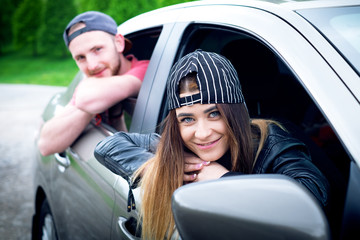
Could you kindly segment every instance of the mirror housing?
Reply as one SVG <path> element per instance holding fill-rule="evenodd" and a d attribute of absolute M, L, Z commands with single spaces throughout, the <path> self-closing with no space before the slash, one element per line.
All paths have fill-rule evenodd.
<path fill-rule="evenodd" d="M 181 187 L 174 192 L 172 199 L 172 209 L 177 228 L 182 239 L 289 239 L 330 239 L 330 232 L 327 220 L 321 207 L 317 201 L 306 188 L 287 176 L 267 174 L 261 174 L 221 178 L 217 180 L 189 184 Z"/>

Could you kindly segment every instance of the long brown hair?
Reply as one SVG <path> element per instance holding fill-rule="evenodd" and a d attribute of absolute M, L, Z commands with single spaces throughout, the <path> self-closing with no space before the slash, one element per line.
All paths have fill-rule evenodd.
<path fill-rule="evenodd" d="M 140 218 L 142 222 L 142 238 L 147 239 L 160 239 L 171 238 L 175 230 L 175 223 L 171 209 L 171 198 L 174 191 L 178 188 L 183 185 L 184 165 L 184 143 L 181 137 L 175 110 L 171 110 L 163 123 L 163 130 L 159 144 L 155 156 L 147 162 L 135 173 L 135 177 L 142 175 L 140 184 L 142 198 L 140 212 Z M 229 137 L 231 160 L 232 171 L 242 172 L 247 174 L 251 173 L 257 156 L 266 138 L 268 121 L 264 120 L 258 120 L 252 124 L 245 103 L 238 104 L 217 104 L 218 109 L 226 124 Z M 184 84 L 192 89 L 187 91 L 194 92 L 193 84 Z M 254 149 L 258 152 L 254 155 Z M 195 77 L 191 76 L 186 79 Z"/>
<path fill-rule="evenodd" d="M 140 213 L 140 217 L 142 221 L 142 238 L 147 239 L 163 239 L 167 236 L 170 238 L 174 231 L 175 222 L 172 215 L 171 206 L 171 198 L 174 191 L 178 188 L 183 185 L 184 164 L 184 153 L 183 142 L 179 130 L 175 110 L 171 110 L 164 121 L 164 127 L 157 150 L 156 155 L 142 166 L 135 174 L 137 176 L 144 172 L 140 182 L 142 198 Z"/>
<path fill-rule="evenodd" d="M 231 161 L 232 169 L 229 170 L 238 172 L 249 173 L 252 171 L 253 153 L 254 146 L 253 145 L 251 128 L 250 123 L 250 118 L 245 105 L 241 103 L 242 104 L 217 104 L 217 107 L 221 114 L 227 126 L 227 131 L 229 135 L 229 141 L 231 157 Z"/>

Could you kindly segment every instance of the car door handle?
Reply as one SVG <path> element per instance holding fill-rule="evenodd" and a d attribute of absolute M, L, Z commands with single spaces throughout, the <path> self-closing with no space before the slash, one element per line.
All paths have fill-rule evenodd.
<path fill-rule="evenodd" d="M 129 220 L 123 217 L 119 217 L 118 222 L 119 228 L 120 226 L 120 231 L 122 236 L 121 237 L 125 239 L 132 240 L 139 240 L 142 239 L 135 236 L 127 229 L 126 224 L 130 219 Z M 136 219 L 132 218 L 130 218 L 134 220 Z"/>
<path fill-rule="evenodd" d="M 70 160 L 65 152 L 61 152 L 63 153 L 55 153 L 54 155 L 57 163 L 61 166 L 65 168 L 68 168 L 70 165 Z"/>

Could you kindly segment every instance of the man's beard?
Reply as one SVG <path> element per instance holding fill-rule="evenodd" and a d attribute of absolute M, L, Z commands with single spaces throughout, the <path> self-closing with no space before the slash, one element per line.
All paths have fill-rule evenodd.
<path fill-rule="evenodd" d="M 112 76 L 119 75 L 120 69 L 121 67 L 121 63 L 119 58 L 119 62 L 116 68 L 114 68 L 112 72 Z"/>

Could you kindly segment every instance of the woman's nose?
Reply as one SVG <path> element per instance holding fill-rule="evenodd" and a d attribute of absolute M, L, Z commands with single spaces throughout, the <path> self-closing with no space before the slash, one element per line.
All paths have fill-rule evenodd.
<path fill-rule="evenodd" d="M 199 120 L 197 125 L 196 128 L 195 133 L 195 137 L 199 139 L 205 139 L 209 136 L 210 136 L 212 131 L 210 126 L 206 121 L 200 120 Z"/>

